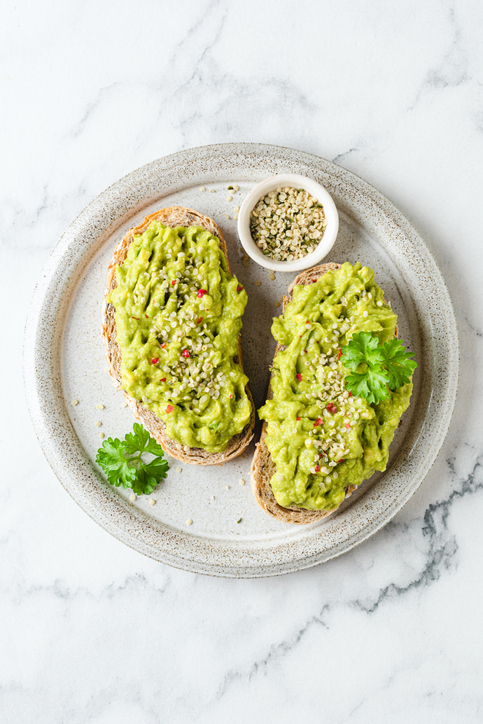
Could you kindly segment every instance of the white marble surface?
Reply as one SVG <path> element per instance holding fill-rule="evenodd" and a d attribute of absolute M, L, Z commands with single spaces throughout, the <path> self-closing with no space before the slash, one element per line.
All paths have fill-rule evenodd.
<path fill-rule="evenodd" d="M 7 723 L 243 723 L 247 722 L 470 723 L 483 721 L 483 579 L 482 369 L 483 339 L 481 269 L 483 264 L 481 211 L 483 154 L 483 6 L 476 1 L 402 0 L 398 3 L 315 0 L 232 3 L 228 1 L 98 2 L 31 0 L 3 4 L 1 26 L 1 230 L 4 343 L 2 349 L 2 503 L 0 517 L 0 721 Z M 45 461 L 30 424 L 22 390 L 21 347 L 24 320 L 33 285 L 54 243 L 76 214 L 103 189 L 129 171 L 161 155 L 201 144 L 239 140 L 274 143 L 313 152 L 339 163 L 368 180 L 395 202 L 424 236 L 444 274 L 455 305 L 461 337 L 463 372 L 456 412 L 444 449 L 419 492 L 382 532 L 343 557 L 299 574 L 264 580 L 217 580 L 173 570 L 131 551 L 94 524 L 65 493 Z"/>

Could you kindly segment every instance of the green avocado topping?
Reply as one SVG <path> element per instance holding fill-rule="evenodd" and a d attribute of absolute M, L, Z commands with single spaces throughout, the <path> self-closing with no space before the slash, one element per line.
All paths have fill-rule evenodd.
<path fill-rule="evenodd" d="M 237 362 L 238 338 L 242 325 L 242 317 L 247 301 L 247 294 L 236 278 L 228 273 L 226 258 L 220 248 L 218 238 L 199 226 L 168 228 L 156 220 L 142 234 L 134 236 L 122 265 L 116 268 L 116 286 L 108 296 L 115 309 L 117 342 L 121 351 L 122 389 L 157 415 L 166 425 L 166 434 L 180 445 L 202 449 L 211 453 L 223 452 L 232 437 L 241 432 L 249 422 L 252 408 L 246 390 L 248 379 Z"/>
<path fill-rule="evenodd" d="M 292 300 L 287 304 L 283 317 L 274 319 L 271 332 L 281 347 L 274 360 L 271 387 L 273 396 L 259 411 L 260 417 L 267 421 L 266 445 L 276 466 L 276 472 L 270 481 L 277 503 L 285 507 L 293 504 L 303 509 L 332 510 L 343 501 L 347 486 L 358 486 L 377 470 L 384 471 L 388 462 L 389 448 L 402 414 L 408 408 L 413 382 L 408 382 L 393 390 L 388 388 L 386 399 L 371 404 L 364 397 L 353 396 L 345 387 L 345 379 L 352 371 L 343 365 L 342 350 L 357 333 L 371 333 L 382 345 L 394 337 L 397 319 L 391 307 L 383 301 L 384 292 L 374 283 L 374 271 L 359 264 L 344 263 L 339 270 L 330 271 L 309 285 L 294 286 Z"/>

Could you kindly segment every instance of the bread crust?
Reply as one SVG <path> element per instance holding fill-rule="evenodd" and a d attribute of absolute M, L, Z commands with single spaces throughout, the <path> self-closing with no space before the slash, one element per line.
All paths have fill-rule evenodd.
<path fill-rule="evenodd" d="M 188 227 L 193 225 L 201 226 L 219 239 L 221 249 L 226 258 L 229 272 L 230 268 L 227 246 L 222 231 L 213 220 L 197 211 L 179 206 L 172 206 L 160 210 L 146 217 L 141 224 L 130 230 L 117 246 L 108 267 L 108 278 L 103 307 L 102 333 L 106 347 L 106 357 L 109 373 L 117 390 L 121 388 L 121 353 L 116 337 L 115 311 L 113 305 L 107 301 L 108 294 L 117 286 L 115 275 L 116 267 L 124 262 L 130 245 L 135 235 L 142 234 L 154 220 L 171 227 L 182 226 Z M 240 455 L 247 447 L 253 436 L 255 421 L 255 410 L 252 395 L 247 385 L 246 390 L 252 406 L 251 419 L 242 432 L 232 437 L 223 453 L 209 453 L 202 449 L 182 446 L 167 436 L 165 423 L 150 410 L 132 398 L 122 389 L 124 396 L 136 420 L 144 426 L 168 454 L 184 463 L 199 465 L 220 465 Z M 238 344 L 238 362 L 243 370 L 243 364 L 241 342 L 239 337 Z"/>
<path fill-rule="evenodd" d="M 307 510 L 295 506 L 283 507 L 278 504 L 271 488 L 270 481 L 276 470 L 276 466 L 265 443 L 265 439 L 267 432 L 267 423 L 264 421 L 259 442 L 256 447 L 251 469 L 251 488 L 257 502 L 265 512 L 283 522 L 295 524 L 308 524 L 323 519 L 334 513 L 340 506 L 353 492 L 357 486 L 353 485 L 346 486 L 345 497 L 338 507 L 332 510 Z M 310 284 L 329 271 L 341 268 L 341 264 L 335 263 L 328 263 L 313 267 L 299 274 L 290 285 L 288 289 L 288 296 L 284 296 L 283 303 L 283 312 L 291 298 L 294 286 Z M 282 347 L 277 344 L 275 355 Z M 269 387 L 268 397 L 273 396 Z M 394 334 L 397 338 L 397 326 Z"/>

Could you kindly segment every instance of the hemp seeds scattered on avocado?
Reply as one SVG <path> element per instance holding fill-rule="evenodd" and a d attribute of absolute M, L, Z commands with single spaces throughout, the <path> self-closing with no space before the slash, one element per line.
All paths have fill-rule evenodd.
<path fill-rule="evenodd" d="M 224 451 L 232 437 L 242 432 L 250 420 L 252 407 L 246 388 L 247 379 L 238 362 L 238 338 L 247 297 L 244 287 L 229 273 L 226 260 L 217 237 L 198 226 L 171 228 L 153 220 L 146 230 L 133 238 L 122 266 L 116 266 L 116 287 L 110 292 L 109 299 L 115 309 L 117 341 L 122 355 L 122 389 L 133 399 L 141 402 L 165 423 L 166 436 L 180 445 L 216 453 Z"/>
<path fill-rule="evenodd" d="M 267 423 L 264 442 L 276 467 L 270 483 L 275 500 L 282 507 L 296 506 L 306 510 L 335 510 L 346 497 L 346 488 L 359 485 L 377 470 L 385 471 L 389 456 L 389 447 L 403 413 L 408 407 L 412 389 L 411 381 L 388 391 L 387 399 L 371 404 L 365 397 L 353 394 L 346 386 L 352 371 L 344 365 L 343 351 L 357 333 L 364 332 L 374 336 L 383 344 L 393 340 L 397 321 L 396 315 L 384 300 L 384 293 L 374 281 L 374 271 L 357 263 L 353 266 L 347 262 L 335 270 L 331 270 L 308 284 L 295 285 L 283 316 L 273 319 L 272 335 L 281 347 L 274 359 L 270 385 L 272 396 L 259 411 L 259 417 Z"/>

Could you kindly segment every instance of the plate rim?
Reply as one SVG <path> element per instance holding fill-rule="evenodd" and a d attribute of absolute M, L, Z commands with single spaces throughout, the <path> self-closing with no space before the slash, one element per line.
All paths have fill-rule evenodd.
<path fill-rule="evenodd" d="M 156 159 L 123 176 L 95 197 L 71 222 L 52 249 L 34 287 L 24 328 L 23 349 L 23 371 L 27 405 L 37 439 L 50 466 L 64 488 L 75 501 L 96 523 L 123 543 L 155 560 L 160 561 L 179 569 L 223 578 L 257 578 L 274 576 L 309 568 L 349 551 L 376 533 L 396 515 L 420 487 L 438 457 L 449 429 L 457 398 L 460 369 L 460 349 L 457 322 L 447 284 L 435 259 L 419 233 L 407 218 L 389 199 L 363 178 L 333 162 L 311 153 L 277 145 L 250 143 L 221 143 L 186 149 Z M 436 444 L 428 448 L 428 465 L 418 482 L 373 521 L 347 540 L 328 550 L 317 552 L 310 556 L 292 559 L 288 562 L 257 564 L 253 567 L 209 564 L 205 567 L 198 561 L 176 558 L 164 551 L 152 551 L 137 538 L 132 538 L 114 522 L 110 520 L 74 490 L 64 480 L 66 475 L 49 445 L 52 435 L 46 434 L 45 414 L 40 404 L 39 381 L 36 366 L 36 332 L 42 313 L 42 301 L 51 281 L 51 277 L 70 245 L 69 237 L 76 234 L 76 227 L 103 206 L 111 194 L 125 195 L 130 184 L 137 184 L 146 173 L 163 163 L 181 162 L 208 151 L 221 157 L 232 154 L 289 154 L 291 160 L 325 166 L 324 171 L 349 184 L 355 186 L 402 229 L 404 234 L 410 236 L 434 266 L 439 285 L 445 292 L 445 312 L 451 327 L 453 345 L 449 347 L 451 388 L 447 388 L 446 405 L 440 413 L 443 424 Z M 122 222 L 122 214 L 116 213 L 112 224 L 117 228 Z M 98 233 L 98 239 L 109 230 L 109 225 Z M 133 213 L 136 203 L 124 213 Z"/>

